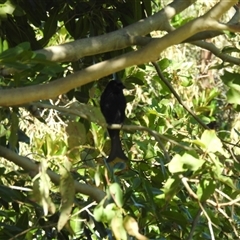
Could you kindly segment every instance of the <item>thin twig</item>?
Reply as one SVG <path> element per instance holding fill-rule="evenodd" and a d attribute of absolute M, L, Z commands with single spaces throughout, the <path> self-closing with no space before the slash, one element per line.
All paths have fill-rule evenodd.
<path fill-rule="evenodd" d="M 230 225 L 231 225 L 236 236 L 237 238 L 238 236 L 238 240 L 240 236 L 237 231 L 237 230 L 234 225 L 233 220 L 234 219 L 232 219 L 225 213 L 223 209 L 219 208 L 218 207 L 218 211 L 228 220 Z"/>
<path fill-rule="evenodd" d="M 193 235 L 198 223 L 200 217 L 202 212 L 201 208 L 200 208 L 197 213 L 192 224 L 192 227 L 188 238 L 186 239 L 188 240 L 192 240 Z"/>
<path fill-rule="evenodd" d="M 199 205 L 204 214 L 208 221 L 208 225 L 211 236 L 211 239 L 214 240 L 215 240 L 215 238 L 213 230 L 212 225 L 214 225 L 211 220 L 204 208 L 202 204 L 201 203 L 200 201 L 199 204 Z"/>
<path fill-rule="evenodd" d="M 161 69 L 160 68 L 156 62 L 152 62 L 152 63 L 155 68 L 157 72 L 159 77 L 168 88 L 173 94 L 178 101 L 183 107 L 197 122 L 205 129 L 209 129 L 209 127 L 202 122 L 196 115 L 196 114 L 187 107 L 183 102 L 178 94 L 172 86 L 169 81 L 167 81 L 162 73 Z"/>
<path fill-rule="evenodd" d="M 231 198 L 223 192 L 218 189 L 215 189 L 215 191 L 222 195 L 224 197 L 228 199 L 229 200 L 231 201 L 225 203 L 221 203 L 217 205 L 220 207 L 227 206 L 235 205 L 240 206 L 240 204 L 237 202 L 240 202 L 240 198 L 233 199 Z"/>

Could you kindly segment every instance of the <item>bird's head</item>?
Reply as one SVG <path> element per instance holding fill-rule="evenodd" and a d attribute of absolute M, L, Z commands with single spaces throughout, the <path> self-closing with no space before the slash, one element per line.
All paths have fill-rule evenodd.
<path fill-rule="evenodd" d="M 112 80 L 108 83 L 108 87 L 113 91 L 111 92 L 118 93 L 122 92 L 122 91 L 125 87 L 121 81 L 116 80 Z"/>

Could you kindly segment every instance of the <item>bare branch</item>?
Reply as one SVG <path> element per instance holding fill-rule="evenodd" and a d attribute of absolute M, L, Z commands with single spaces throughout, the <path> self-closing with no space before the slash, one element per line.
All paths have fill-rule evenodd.
<path fill-rule="evenodd" d="M 196 42 L 191 42 L 191 44 L 195 45 L 202 48 L 206 49 L 213 53 L 213 54 L 219 58 L 224 62 L 227 62 L 239 65 L 240 64 L 240 60 L 239 58 L 233 57 L 227 54 L 222 53 L 221 50 L 216 47 L 213 43 L 202 41 L 194 41 Z"/>
<path fill-rule="evenodd" d="M 204 15 L 206 19 L 208 19 L 209 21 L 213 20 L 216 21 L 220 20 L 218 19 L 233 6 L 238 3 L 238 0 L 231 0 L 225 1 L 227 0 L 221 0 Z"/>
<path fill-rule="evenodd" d="M 199 40 L 203 40 L 213 38 L 217 36 L 225 34 L 221 31 L 214 31 L 210 30 L 212 31 L 206 31 L 198 33 L 183 41 L 183 43 L 187 43 Z"/>
<path fill-rule="evenodd" d="M 202 211 L 200 208 L 199 209 L 193 221 L 190 233 L 187 239 L 187 240 L 191 240 L 193 238 L 194 232 L 198 224 Z"/>
<path fill-rule="evenodd" d="M 206 31 L 198 33 L 183 41 L 184 43 L 189 42 L 200 40 L 203 40 L 213 38 L 217 36 L 225 34 L 221 31 L 216 31 L 212 30 L 210 31 Z M 240 13 L 239 6 L 238 8 L 235 4 L 234 9 L 235 7 L 235 13 L 232 17 L 227 24 L 231 26 L 232 25 L 234 25 L 238 23 L 240 18 Z"/>

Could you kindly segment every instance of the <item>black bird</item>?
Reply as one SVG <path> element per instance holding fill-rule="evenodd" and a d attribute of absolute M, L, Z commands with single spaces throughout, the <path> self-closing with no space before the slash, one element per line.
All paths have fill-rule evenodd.
<path fill-rule="evenodd" d="M 126 101 L 125 97 L 123 93 L 123 90 L 125 87 L 120 80 L 111 80 L 106 87 L 101 96 L 100 103 L 100 105 L 101 111 L 108 125 L 115 124 L 123 124 L 125 117 Z M 109 155 L 107 159 L 107 162 L 111 162 L 117 158 L 124 160 L 128 160 L 122 149 L 120 138 L 120 129 L 112 129 L 108 128 L 109 138 L 110 136 L 111 142 L 111 150 Z"/>

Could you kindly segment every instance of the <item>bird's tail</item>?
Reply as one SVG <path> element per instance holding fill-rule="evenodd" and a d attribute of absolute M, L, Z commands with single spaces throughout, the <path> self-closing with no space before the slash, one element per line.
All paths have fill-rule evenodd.
<path fill-rule="evenodd" d="M 119 134 L 120 132 L 120 130 L 118 129 L 108 129 L 109 134 L 111 141 L 111 148 L 110 153 L 107 159 L 107 162 L 111 162 L 118 158 L 124 160 L 128 161 L 128 157 L 124 154 L 121 143 Z"/>

